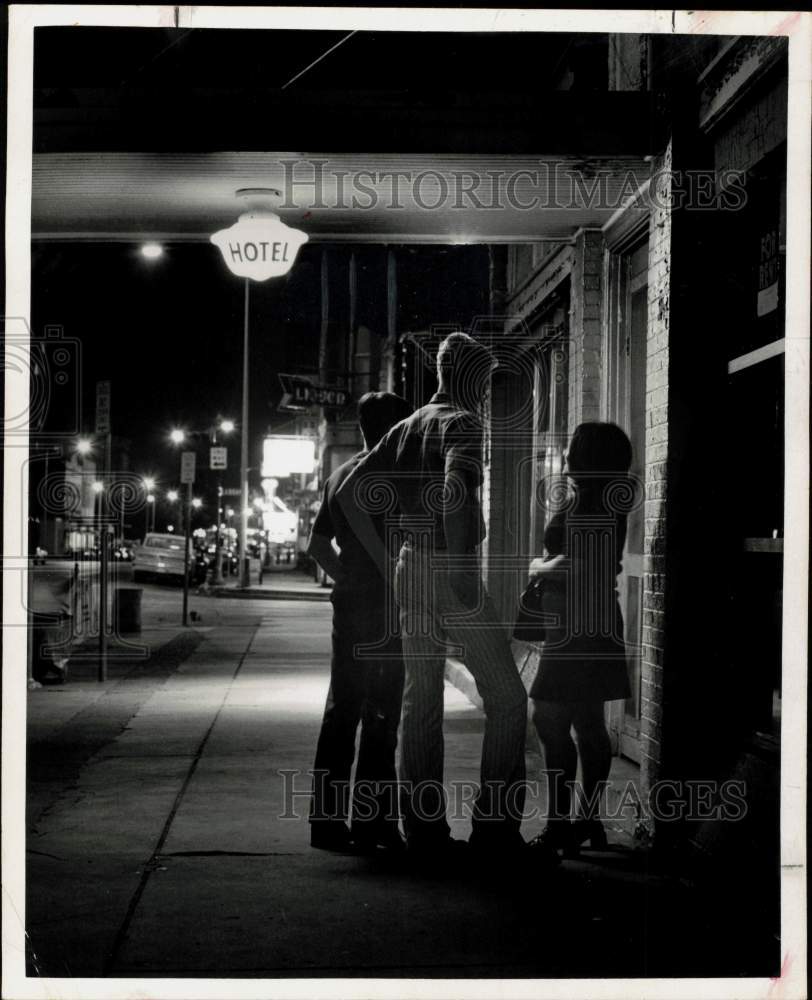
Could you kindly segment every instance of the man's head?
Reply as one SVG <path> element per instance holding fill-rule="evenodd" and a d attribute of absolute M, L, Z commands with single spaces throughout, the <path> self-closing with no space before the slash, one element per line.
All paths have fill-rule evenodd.
<path fill-rule="evenodd" d="M 483 345 L 470 336 L 460 332 L 455 332 L 446 337 L 439 346 L 437 357 L 437 376 L 441 390 L 448 392 L 454 400 L 467 408 L 474 409 L 481 401 L 487 391 L 492 371 L 499 365 L 492 353 Z"/>
<path fill-rule="evenodd" d="M 407 401 L 400 396 L 387 392 L 369 392 L 361 397 L 358 406 L 358 417 L 361 430 L 368 449 L 372 449 L 391 427 L 412 413 L 413 409 Z"/>

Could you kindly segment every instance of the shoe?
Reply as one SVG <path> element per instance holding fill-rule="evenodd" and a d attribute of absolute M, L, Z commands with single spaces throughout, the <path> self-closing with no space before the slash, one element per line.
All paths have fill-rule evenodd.
<path fill-rule="evenodd" d="M 340 853 L 357 853 L 357 849 L 345 823 L 329 822 L 314 822 L 310 824 L 310 844 L 312 848 Z"/>
<path fill-rule="evenodd" d="M 582 845 L 588 841 L 591 850 L 600 851 L 605 850 L 609 847 L 604 827 L 599 819 L 592 819 L 578 818 L 571 825 L 571 835 L 568 849 L 571 857 L 577 856 Z"/>
<path fill-rule="evenodd" d="M 567 820 L 559 820 L 557 821 L 550 821 L 542 832 L 528 842 L 527 849 L 531 856 L 541 859 L 546 863 L 559 864 L 561 851 L 566 857 L 571 845 L 571 823 Z"/>

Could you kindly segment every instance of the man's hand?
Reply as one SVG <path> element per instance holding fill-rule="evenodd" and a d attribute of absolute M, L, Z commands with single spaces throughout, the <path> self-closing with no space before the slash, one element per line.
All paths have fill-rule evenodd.
<path fill-rule="evenodd" d="M 449 584 L 453 592 L 458 599 L 466 608 L 471 609 L 479 607 L 481 582 L 478 574 L 470 569 L 449 569 L 448 575 Z"/>

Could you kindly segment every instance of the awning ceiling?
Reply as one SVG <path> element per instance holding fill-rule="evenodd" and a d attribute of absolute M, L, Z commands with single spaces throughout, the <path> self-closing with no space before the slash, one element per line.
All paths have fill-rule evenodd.
<path fill-rule="evenodd" d="M 304 229 L 315 241 L 476 243 L 568 239 L 579 227 L 601 225 L 648 178 L 649 166 L 642 158 L 582 159 L 556 157 L 377 156 L 264 152 L 181 154 L 127 153 L 41 153 L 34 157 L 32 234 L 35 240 L 134 241 L 152 238 L 168 241 L 202 241 L 217 229 L 231 224 L 243 209 L 234 192 L 241 187 L 272 187 L 284 193 L 280 214 L 288 223 Z"/>
<path fill-rule="evenodd" d="M 606 63 L 606 36 L 538 34 L 505 35 L 359 32 L 332 50 L 344 36 L 338 32 L 48 28 L 38 33 L 35 49 L 32 235 L 38 241 L 206 240 L 211 232 L 233 222 L 241 207 L 233 195 L 239 187 L 276 187 L 284 193 L 282 218 L 306 230 L 314 241 L 433 242 L 489 242 L 570 239 L 579 227 L 602 225 L 647 177 L 653 144 L 650 96 L 642 93 L 609 93 L 597 70 Z M 574 66 L 580 89 L 562 91 L 555 82 Z M 330 53 L 299 78 L 295 75 L 325 52 Z M 316 197 L 314 171 L 324 185 Z"/>

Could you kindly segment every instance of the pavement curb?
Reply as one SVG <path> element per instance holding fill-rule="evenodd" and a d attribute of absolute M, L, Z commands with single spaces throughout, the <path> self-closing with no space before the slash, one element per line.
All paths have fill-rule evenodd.
<path fill-rule="evenodd" d="M 330 591 L 269 590 L 262 588 L 252 588 L 213 588 L 208 595 L 220 598 L 278 600 L 317 601 L 330 601 Z"/>

